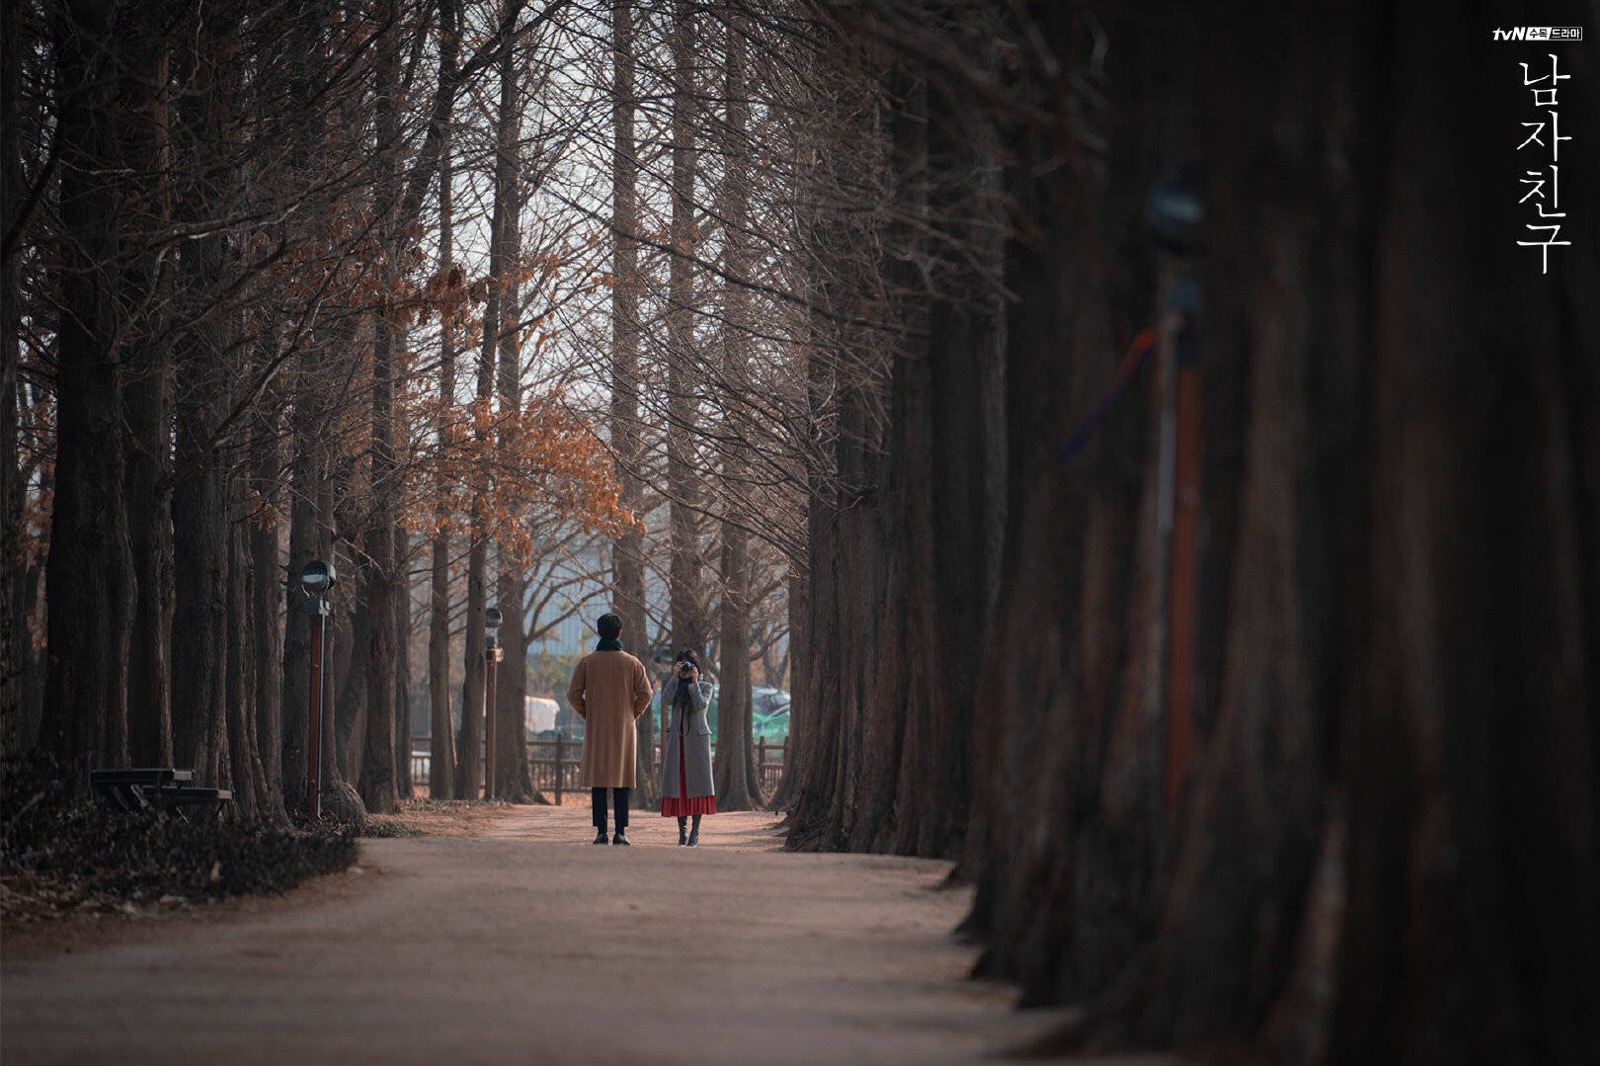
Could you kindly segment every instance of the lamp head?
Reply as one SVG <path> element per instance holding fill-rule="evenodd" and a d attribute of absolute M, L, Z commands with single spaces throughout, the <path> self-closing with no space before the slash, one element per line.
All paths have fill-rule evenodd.
<path fill-rule="evenodd" d="M 1148 197 L 1145 209 L 1145 222 L 1152 237 L 1168 251 L 1178 255 L 1189 255 L 1198 251 L 1203 240 L 1206 218 L 1206 210 L 1201 184 L 1193 166 L 1186 162 L 1168 169 L 1155 184 Z"/>
<path fill-rule="evenodd" d="M 336 568 L 331 561 L 313 560 L 303 567 L 300 573 L 300 580 L 307 592 L 314 596 L 324 595 L 336 584 L 337 578 Z"/>
<path fill-rule="evenodd" d="M 503 620 L 502 612 L 496 607 L 488 607 L 485 612 L 485 627 L 491 632 L 498 629 L 501 625 Z"/>

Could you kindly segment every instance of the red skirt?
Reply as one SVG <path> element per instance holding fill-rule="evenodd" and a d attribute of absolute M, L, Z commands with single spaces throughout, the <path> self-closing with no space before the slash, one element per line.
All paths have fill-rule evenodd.
<path fill-rule="evenodd" d="M 662 801 L 661 817 L 683 817 L 712 814 L 716 814 L 715 795 L 683 798 L 687 790 L 685 764 L 685 738 L 680 738 L 679 765 L 679 795 L 675 797 L 664 797 Z"/>

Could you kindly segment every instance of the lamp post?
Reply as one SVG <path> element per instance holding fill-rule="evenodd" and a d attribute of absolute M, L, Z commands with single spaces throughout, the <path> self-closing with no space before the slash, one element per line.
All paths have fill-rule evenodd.
<path fill-rule="evenodd" d="M 330 561 L 312 560 L 301 569 L 300 580 L 308 595 L 306 610 L 312 616 L 311 655 L 309 678 L 309 704 L 307 790 L 306 809 L 313 820 L 320 819 L 320 745 L 323 723 L 324 665 L 327 654 L 328 632 L 326 621 L 332 610 L 328 597 L 337 579 L 336 568 Z"/>
<path fill-rule="evenodd" d="M 485 613 L 485 628 L 486 634 L 485 657 L 484 713 L 485 723 L 485 773 L 484 796 L 486 800 L 493 798 L 494 782 L 495 709 L 496 666 L 503 658 L 503 649 L 498 646 L 497 631 L 503 620 L 501 611 L 496 607 L 488 607 Z"/>
<path fill-rule="evenodd" d="M 1154 239 L 1167 252 L 1160 305 L 1164 371 L 1159 526 L 1168 539 L 1167 650 L 1166 676 L 1167 716 L 1164 749 L 1163 798 L 1168 818 L 1175 822 L 1194 743 L 1194 678 L 1199 500 L 1201 488 L 1201 376 L 1197 327 L 1202 301 L 1200 277 L 1194 262 L 1205 236 L 1206 208 L 1200 182 L 1188 166 L 1181 164 L 1164 175 L 1152 191 L 1146 206 L 1146 222 Z"/>

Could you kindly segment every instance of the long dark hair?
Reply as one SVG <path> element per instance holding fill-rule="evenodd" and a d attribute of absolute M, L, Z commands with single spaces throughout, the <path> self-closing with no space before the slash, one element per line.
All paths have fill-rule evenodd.
<path fill-rule="evenodd" d="M 685 648 L 676 656 L 672 677 L 677 681 L 674 702 L 683 705 L 686 709 L 690 704 L 687 686 L 683 679 L 678 676 L 678 668 L 685 662 L 692 663 L 697 671 L 702 671 L 698 654 L 691 648 Z"/>

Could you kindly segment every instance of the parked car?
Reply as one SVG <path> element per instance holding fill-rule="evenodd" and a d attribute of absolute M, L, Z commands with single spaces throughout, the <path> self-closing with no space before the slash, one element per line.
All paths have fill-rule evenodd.
<path fill-rule="evenodd" d="M 769 686 L 755 686 L 752 690 L 753 711 L 758 714 L 768 715 L 787 714 L 791 700 L 790 692 Z"/>
<path fill-rule="evenodd" d="M 545 733 L 554 731 L 560 707 L 555 699 L 545 697 L 529 696 L 525 698 L 525 726 L 528 740 L 533 740 Z"/>
<path fill-rule="evenodd" d="M 789 733 L 791 695 L 786 691 L 768 686 L 758 686 L 752 689 L 752 733 L 757 741 L 765 741 L 770 744 L 781 744 L 785 742 Z"/>

